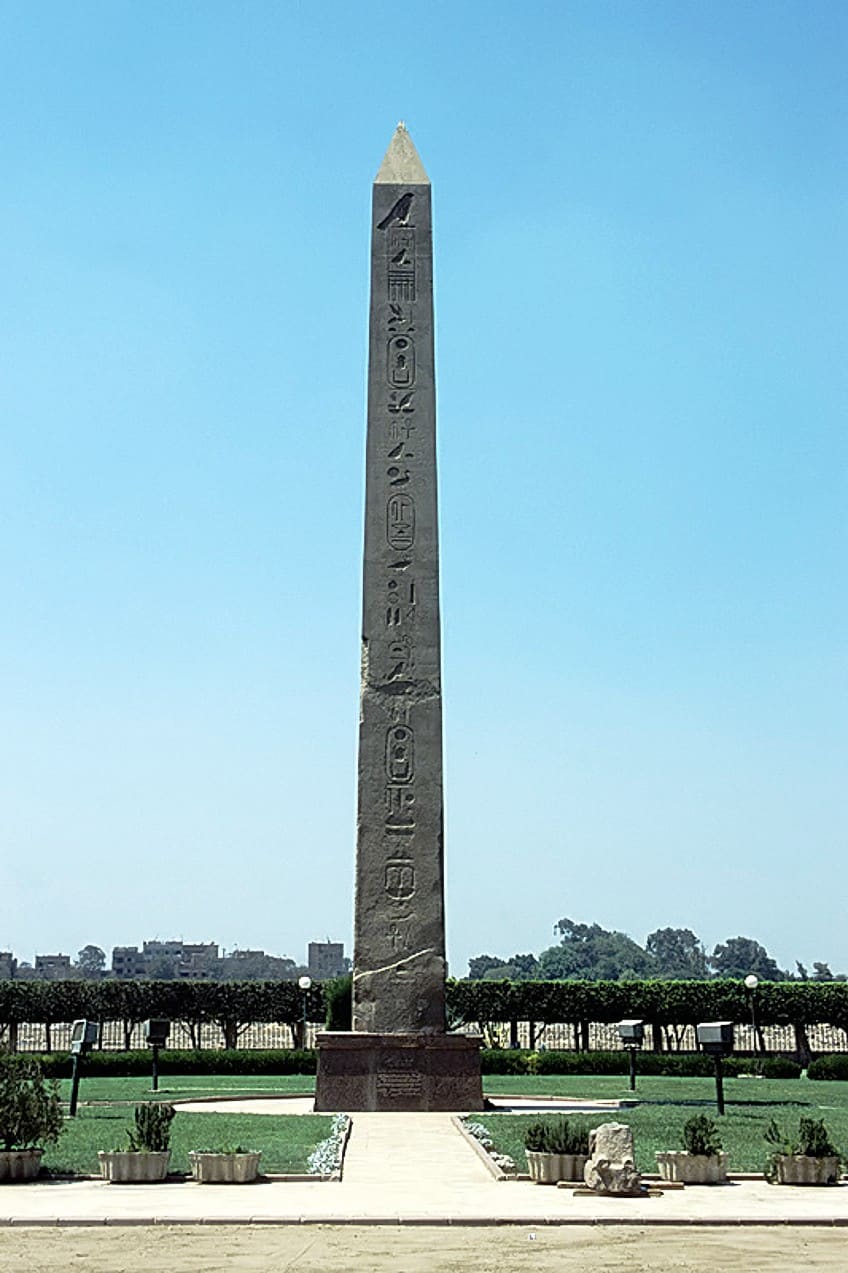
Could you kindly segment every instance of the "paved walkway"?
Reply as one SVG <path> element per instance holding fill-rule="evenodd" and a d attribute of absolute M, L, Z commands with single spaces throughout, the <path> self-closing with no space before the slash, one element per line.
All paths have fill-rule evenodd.
<path fill-rule="evenodd" d="M 110 1185 L 100 1181 L 48 1182 L 6 1187 L 0 1191 L 0 1224 L 30 1225 L 207 1223 L 498 1224 L 786 1224 L 848 1224 L 848 1185 L 821 1189 L 778 1188 L 756 1179 L 719 1187 L 678 1189 L 653 1198 L 575 1197 L 571 1190 L 494 1179 L 447 1114 L 356 1114 L 348 1146 L 342 1182 L 262 1182 L 248 1186 L 201 1186 L 189 1181 L 151 1185 Z"/>

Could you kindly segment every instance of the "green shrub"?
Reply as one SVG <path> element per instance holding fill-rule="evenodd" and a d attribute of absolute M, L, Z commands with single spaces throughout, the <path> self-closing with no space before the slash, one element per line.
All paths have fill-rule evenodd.
<path fill-rule="evenodd" d="M 530 1152 L 547 1152 L 547 1124 L 542 1120 L 537 1120 L 527 1125 L 524 1135 L 524 1148 Z"/>
<path fill-rule="evenodd" d="M 350 1031 L 352 1027 L 352 975 L 342 976 L 330 979 L 323 983 L 323 994 L 326 1013 L 325 1025 L 328 1031 Z"/>
<path fill-rule="evenodd" d="M 770 1056 L 751 1058 L 732 1056 L 724 1059 L 724 1072 L 730 1076 L 736 1076 L 742 1074 L 759 1076 L 771 1079 L 798 1079 L 802 1072 L 802 1067 L 798 1062 L 783 1056 Z"/>
<path fill-rule="evenodd" d="M 626 1051 L 602 1051 L 584 1052 L 551 1050 L 536 1052 L 513 1050 L 488 1049 L 481 1052 L 481 1066 L 483 1074 L 602 1075 L 628 1075 L 629 1059 Z M 686 1077 L 711 1077 L 715 1071 L 712 1057 L 702 1053 L 664 1053 L 640 1052 L 637 1061 L 637 1072 L 647 1076 Z M 724 1060 L 725 1073 L 729 1076 L 756 1073 L 768 1078 L 798 1078 L 801 1072 L 800 1065 L 785 1057 L 746 1058 L 731 1056 Z"/>
<path fill-rule="evenodd" d="M 832 1054 L 822 1056 L 811 1062 L 807 1070 L 807 1077 L 813 1080 L 848 1080 L 848 1054 Z"/>
<path fill-rule="evenodd" d="M 800 1116 L 797 1135 L 787 1134 L 780 1128 L 775 1119 L 771 1119 L 764 1134 L 765 1141 L 770 1147 L 773 1155 L 798 1155 L 817 1158 L 841 1156 L 831 1139 L 823 1119 L 815 1119 L 805 1116 Z"/>
<path fill-rule="evenodd" d="M 682 1138 L 684 1150 L 693 1155 L 711 1157 L 718 1154 L 722 1149 L 722 1143 L 718 1127 L 715 1121 L 707 1115 L 702 1114 L 689 1118 L 684 1125 Z"/>
<path fill-rule="evenodd" d="M 496 1074 L 519 1075 L 538 1071 L 531 1067 L 536 1054 L 528 1051 L 513 1049 L 481 1049 L 481 1069 L 484 1074 Z"/>
<path fill-rule="evenodd" d="M 169 1149 L 171 1124 L 175 1114 L 174 1106 L 166 1103 L 149 1103 L 136 1105 L 134 1113 L 134 1128 L 127 1131 L 130 1150 L 134 1152 L 164 1152 Z"/>
<path fill-rule="evenodd" d="M 159 1073 L 164 1076 L 197 1074 L 204 1075 L 314 1074 L 316 1069 L 316 1052 L 311 1049 L 273 1049 L 189 1050 L 163 1049 L 159 1055 Z M 85 1058 L 82 1077 L 133 1077 L 151 1075 L 152 1061 L 149 1051 L 145 1049 L 126 1052 L 94 1051 Z M 71 1058 L 66 1054 L 50 1053 L 37 1056 L 46 1074 L 55 1078 L 70 1078 L 72 1069 Z"/>
<path fill-rule="evenodd" d="M 535 1152 L 574 1155 L 587 1155 L 589 1151 L 589 1128 L 580 1121 L 570 1121 L 565 1116 L 556 1119 L 538 1120 L 528 1125 L 525 1132 L 524 1141 L 525 1149 Z"/>
<path fill-rule="evenodd" d="M 59 1139 L 63 1125 L 63 1117 L 56 1082 L 45 1078 L 42 1068 L 34 1057 L 18 1054 L 0 1054 L 0 1145 L 4 1150 L 27 1149 L 52 1143 Z"/>

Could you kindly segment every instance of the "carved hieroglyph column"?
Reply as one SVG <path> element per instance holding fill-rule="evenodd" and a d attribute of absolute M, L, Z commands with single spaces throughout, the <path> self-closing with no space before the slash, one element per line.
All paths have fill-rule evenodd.
<path fill-rule="evenodd" d="M 443 856 L 442 735 L 431 204 L 430 182 L 403 123 L 394 134 L 373 186 L 362 648 L 353 999 L 353 1031 L 437 1034 L 445 1031 L 445 950 Z"/>

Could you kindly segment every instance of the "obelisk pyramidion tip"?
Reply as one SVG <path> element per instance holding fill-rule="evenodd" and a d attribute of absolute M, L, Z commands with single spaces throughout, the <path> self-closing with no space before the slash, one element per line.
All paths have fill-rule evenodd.
<path fill-rule="evenodd" d="M 375 179 L 375 184 L 412 185 L 429 185 L 429 179 L 414 145 L 403 121 L 398 124 Z"/>

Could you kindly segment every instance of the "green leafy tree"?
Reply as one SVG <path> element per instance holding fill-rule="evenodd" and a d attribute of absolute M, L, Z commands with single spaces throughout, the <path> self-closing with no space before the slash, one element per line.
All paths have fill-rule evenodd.
<path fill-rule="evenodd" d="M 488 955 L 481 955 L 469 958 L 469 971 L 468 975 L 470 979 L 478 980 L 486 977 L 488 973 L 497 970 L 502 970 L 506 968 L 506 961 L 502 959 Z M 506 973 L 501 972 L 500 976 L 506 976 Z"/>
<path fill-rule="evenodd" d="M 512 981 L 524 981 L 537 979 L 538 974 L 539 962 L 534 954 L 515 954 L 505 963 L 499 962 L 498 966 L 490 969 L 484 974 L 482 980 L 497 980 L 506 979 Z"/>
<path fill-rule="evenodd" d="M 106 956 L 103 950 L 96 945 L 88 944 L 78 952 L 76 967 L 84 978 L 97 979 L 103 974 L 106 966 Z"/>
<path fill-rule="evenodd" d="M 619 980 L 655 975 L 655 963 L 651 956 L 625 933 L 604 929 L 598 924 L 584 925 L 564 917 L 554 926 L 561 938 L 559 946 L 543 951 L 539 958 L 539 975 L 546 979 Z"/>
<path fill-rule="evenodd" d="M 752 972 L 765 981 L 779 981 L 788 979 L 788 973 L 778 967 L 774 959 L 769 956 L 767 950 L 755 940 L 744 937 L 729 938 L 725 943 L 716 946 L 710 959 L 711 967 L 717 976 L 728 978 L 743 978 Z"/>
<path fill-rule="evenodd" d="M 703 945 L 692 930 L 670 927 L 657 930 L 647 936 L 645 948 L 647 954 L 655 961 L 657 973 L 660 977 L 674 979 L 698 980 L 707 978 L 709 974 L 707 958 Z"/>

